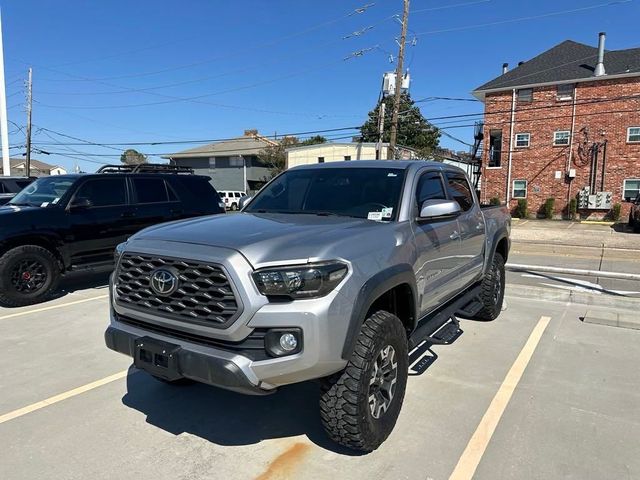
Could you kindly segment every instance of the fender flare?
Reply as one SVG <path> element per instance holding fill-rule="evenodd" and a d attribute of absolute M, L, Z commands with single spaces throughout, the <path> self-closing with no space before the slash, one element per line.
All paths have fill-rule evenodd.
<path fill-rule="evenodd" d="M 354 307 L 351 314 L 341 357 L 345 360 L 349 360 L 355 346 L 356 339 L 365 320 L 368 312 L 375 301 L 386 292 L 399 285 L 408 284 L 411 290 L 414 299 L 413 312 L 413 322 L 415 328 L 415 321 L 418 310 L 418 300 L 416 280 L 415 274 L 411 265 L 407 264 L 399 264 L 377 273 L 363 284 L 356 297 Z"/>
<path fill-rule="evenodd" d="M 492 242 L 488 245 L 490 245 L 490 249 L 486 258 L 484 268 L 485 274 L 487 270 L 493 263 L 493 261 L 499 242 L 505 239 L 507 240 L 507 254 L 510 249 L 510 241 L 508 233 L 506 227 L 502 228 L 495 233 Z M 505 257 L 505 261 L 507 260 Z"/>

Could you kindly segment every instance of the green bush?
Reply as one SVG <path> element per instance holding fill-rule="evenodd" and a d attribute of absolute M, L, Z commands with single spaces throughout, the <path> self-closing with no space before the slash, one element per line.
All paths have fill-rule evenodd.
<path fill-rule="evenodd" d="M 492 197 L 490 200 L 490 205 L 495 206 L 497 205 L 501 205 L 501 202 L 499 197 Z"/>
<path fill-rule="evenodd" d="M 555 198 L 549 198 L 545 201 L 544 208 L 544 214 L 546 219 L 553 219 L 555 202 Z"/>
<path fill-rule="evenodd" d="M 620 218 L 621 214 L 621 209 L 622 207 L 620 203 L 617 203 L 613 205 L 611 214 L 613 222 L 618 222 Z"/>
<path fill-rule="evenodd" d="M 514 213 L 514 217 L 521 218 L 527 218 L 528 216 L 528 209 L 527 200 L 525 199 L 518 199 L 517 205 Z"/>
<path fill-rule="evenodd" d="M 569 218 L 573 221 L 576 217 L 577 209 L 577 199 L 575 198 L 571 198 L 569 204 Z"/>

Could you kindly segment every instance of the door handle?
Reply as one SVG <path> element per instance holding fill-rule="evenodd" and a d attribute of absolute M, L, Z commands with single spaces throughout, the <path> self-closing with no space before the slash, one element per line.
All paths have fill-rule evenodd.
<path fill-rule="evenodd" d="M 460 234 L 456 231 L 455 231 L 448 237 L 452 240 L 456 240 L 460 238 Z"/>
<path fill-rule="evenodd" d="M 135 213 L 133 212 L 125 212 L 121 214 L 122 219 L 123 218 L 130 218 L 135 217 Z"/>

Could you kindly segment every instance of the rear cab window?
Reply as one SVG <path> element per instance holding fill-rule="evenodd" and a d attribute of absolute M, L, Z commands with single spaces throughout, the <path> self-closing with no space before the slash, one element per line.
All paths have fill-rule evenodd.
<path fill-rule="evenodd" d="M 445 173 L 447 181 L 447 188 L 449 196 L 459 204 L 461 209 L 466 212 L 472 208 L 474 204 L 473 195 L 466 177 L 462 174 L 450 172 Z"/>

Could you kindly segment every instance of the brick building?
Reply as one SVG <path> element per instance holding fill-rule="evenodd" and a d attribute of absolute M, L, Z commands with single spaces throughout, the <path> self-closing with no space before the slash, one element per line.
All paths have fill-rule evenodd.
<path fill-rule="evenodd" d="M 547 198 L 555 198 L 555 215 L 566 215 L 570 199 L 579 196 L 579 215 L 598 217 L 606 215 L 614 203 L 622 203 L 624 215 L 629 207 L 623 200 L 640 192 L 640 48 L 612 51 L 604 51 L 605 34 L 600 34 L 598 48 L 570 41 L 564 42 L 509 71 L 506 63 L 503 67 L 503 74 L 476 89 L 472 94 L 485 103 L 483 134 L 481 199 L 486 202 L 495 197 L 515 208 L 518 198 L 526 198 L 531 215 L 540 212 Z"/>

